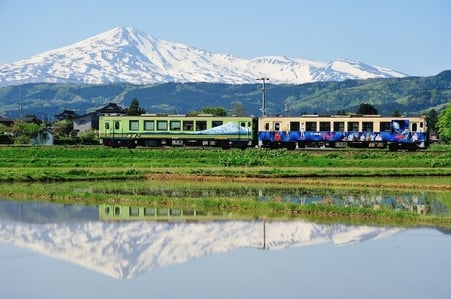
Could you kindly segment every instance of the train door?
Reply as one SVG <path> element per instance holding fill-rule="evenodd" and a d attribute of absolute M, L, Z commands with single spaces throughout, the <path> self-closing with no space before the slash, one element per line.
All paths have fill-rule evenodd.
<path fill-rule="evenodd" d="M 122 136 L 122 129 L 121 122 L 120 120 L 116 120 L 114 119 L 110 120 L 106 119 L 103 125 L 103 127 L 104 133 L 102 137 L 102 143 L 107 146 L 119 146 L 121 142 L 120 140 Z"/>
<path fill-rule="evenodd" d="M 411 142 L 412 142 L 416 144 L 421 148 L 426 148 L 427 146 L 428 131 L 425 122 L 420 120 L 416 120 L 418 121 L 411 121 L 410 124 L 411 138 Z"/>
<path fill-rule="evenodd" d="M 274 142 L 280 142 L 281 140 L 281 123 L 278 121 L 274 122 L 273 123 L 273 127 L 274 135 L 273 140 L 274 138 Z"/>

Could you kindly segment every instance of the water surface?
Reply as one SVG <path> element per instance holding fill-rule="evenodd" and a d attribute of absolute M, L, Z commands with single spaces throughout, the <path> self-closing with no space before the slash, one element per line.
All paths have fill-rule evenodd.
<path fill-rule="evenodd" d="M 451 242 L 450 232 L 432 228 L 405 229 L 394 227 L 352 226 L 337 224 L 330 225 L 303 221 L 238 221 L 234 220 L 220 221 L 192 220 L 188 221 L 177 218 L 131 221 L 102 219 L 99 207 L 19 202 L 3 200 L 0 205 L 0 298 L 124 298 L 129 297 L 174 298 L 408 298 L 450 298 Z"/>

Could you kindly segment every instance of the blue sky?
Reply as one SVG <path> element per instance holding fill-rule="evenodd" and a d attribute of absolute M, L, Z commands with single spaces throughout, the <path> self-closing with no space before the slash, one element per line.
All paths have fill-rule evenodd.
<path fill-rule="evenodd" d="M 138 1 L 100 0 L 0 0 L 0 64 L 8 63 L 27 58 L 44 51 L 68 45 L 119 26 L 133 27 L 161 39 L 182 43 L 216 53 L 224 53 L 243 58 L 252 58 L 269 55 L 279 55 L 294 58 L 303 58 L 327 62 L 341 58 L 355 60 L 390 68 L 413 75 L 430 76 L 451 68 L 451 0 L 300 0 L 256 1 L 168 0 Z"/>

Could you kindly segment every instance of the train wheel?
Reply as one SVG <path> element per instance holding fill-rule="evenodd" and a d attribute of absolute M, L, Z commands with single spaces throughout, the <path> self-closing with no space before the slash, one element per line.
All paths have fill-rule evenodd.
<path fill-rule="evenodd" d="M 390 143 L 389 146 L 389 150 L 392 151 L 397 151 L 398 149 L 398 144 L 396 143 Z"/>
<path fill-rule="evenodd" d="M 409 144 L 407 149 L 409 150 L 407 151 L 413 152 L 417 150 L 417 147 L 415 143 L 411 143 L 413 144 Z"/>
<path fill-rule="evenodd" d="M 241 142 L 239 143 L 239 147 L 241 150 L 245 150 L 247 147 L 247 142 Z"/>
<path fill-rule="evenodd" d="M 130 149 L 136 148 L 136 143 L 132 140 L 127 143 L 127 147 Z"/>
<path fill-rule="evenodd" d="M 230 149 L 230 146 L 228 141 L 222 141 L 221 144 L 221 148 L 225 150 L 228 149 Z"/>
<path fill-rule="evenodd" d="M 287 150 L 295 150 L 296 148 L 296 143 L 294 142 L 290 142 L 289 144 L 288 142 L 286 146 Z"/>

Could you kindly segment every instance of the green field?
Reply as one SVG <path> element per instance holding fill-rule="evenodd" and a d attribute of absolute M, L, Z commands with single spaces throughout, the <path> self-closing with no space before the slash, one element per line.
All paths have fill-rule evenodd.
<path fill-rule="evenodd" d="M 441 147 L 436 150 L 421 151 L 413 153 L 408 152 L 368 151 L 351 150 L 337 151 L 296 151 L 251 149 L 243 151 L 237 150 L 196 149 L 187 150 L 182 148 L 168 149 L 114 149 L 97 146 L 87 147 L 0 147 L 0 181 L 58 181 L 144 178 L 149 174 L 168 173 L 190 175 L 211 175 L 255 177 L 326 177 L 330 176 L 343 177 L 355 176 L 359 177 L 378 176 L 406 177 L 423 176 L 451 176 L 451 147 Z"/>
<path fill-rule="evenodd" d="M 24 200 L 38 200 L 69 203 L 95 204 L 114 203 L 168 207 L 202 210 L 206 214 L 227 215 L 233 218 L 312 218 L 321 220 L 358 223 L 373 223 L 395 225 L 420 225 L 451 226 L 451 216 L 447 211 L 451 211 L 451 147 L 442 146 L 419 152 L 360 151 L 356 150 L 322 151 L 249 150 L 185 149 L 181 148 L 161 149 L 138 148 L 133 150 L 105 148 L 100 146 L 84 147 L 14 147 L 0 147 L 0 197 Z M 291 202 L 263 201 L 256 200 L 259 190 L 271 190 L 275 192 L 318 193 L 334 196 L 347 194 L 376 196 L 380 193 L 397 195 L 412 191 L 420 193 L 426 201 L 438 203 L 446 211 L 441 215 L 418 215 L 412 213 L 373 208 L 368 206 L 359 207 L 324 205 L 299 205 Z"/>

